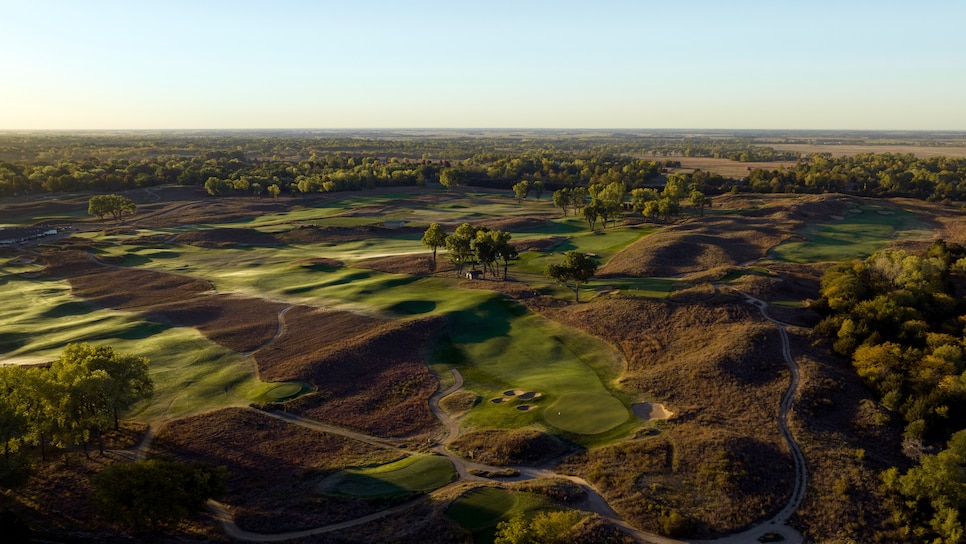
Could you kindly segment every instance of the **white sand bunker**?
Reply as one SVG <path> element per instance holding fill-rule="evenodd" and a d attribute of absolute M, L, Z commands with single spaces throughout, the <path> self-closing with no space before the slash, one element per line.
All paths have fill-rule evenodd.
<path fill-rule="evenodd" d="M 631 406 L 633 413 L 640 418 L 647 421 L 656 420 L 666 420 L 673 416 L 675 413 L 667 409 L 663 404 L 657 403 L 636 403 Z"/>
<path fill-rule="evenodd" d="M 504 402 L 504 399 L 502 398 L 495 398 L 491 399 L 491 402 L 495 404 L 499 404 Z"/>
<path fill-rule="evenodd" d="M 504 395 L 509 397 L 518 396 L 524 393 L 524 391 L 520 390 L 508 390 L 503 392 Z"/>
<path fill-rule="evenodd" d="M 528 405 L 519 405 L 515 408 L 519 411 L 528 411 L 535 407 Z"/>
<path fill-rule="evenodd" d="M 538 392 L 534 392 L 525 392 L 519 395 L 518 394 L 518 399 L 526 401 L 542 397 L 542 393 Z"/>

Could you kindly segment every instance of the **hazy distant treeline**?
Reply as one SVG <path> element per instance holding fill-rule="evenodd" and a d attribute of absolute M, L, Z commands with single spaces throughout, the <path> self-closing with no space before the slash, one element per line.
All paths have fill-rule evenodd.
<path fill-rule="evenodd" d="M 910 154 L 870 153 L 833 159 L 829 154 L 814 154 L 804 157 L 753 144 L 751 139 L 624 137 L 521 137 L 489 138 L 465 136 L 449 138 L 317 138 L 233 136 L 170 136 L 160 137 L 0 134 L 0 197 L 49 192 L 112 192 L 165 184 L 204 186 L 213 194 L 277 195 L 352 190 L 393 186 L 412 186 L 454 179 L 469 185 L 509 188 L 521 180 L 539 180 L 550 189 L 600 183 L 622 182 L 630 189 L 659 183 L 667 169 L 678 165 L 675 156 L 707 156 L 747 161 L 796 160 L 795 166 L 773 170 L 753 169 L 741 180 L 700 171 L 688 176 L 708 195 L 730 191 L 753 192 L 832 192 L 874 196 L 902 196 L 941 201 L 966 199 L 966 159 L 942 157 L 920 159 Z"/>

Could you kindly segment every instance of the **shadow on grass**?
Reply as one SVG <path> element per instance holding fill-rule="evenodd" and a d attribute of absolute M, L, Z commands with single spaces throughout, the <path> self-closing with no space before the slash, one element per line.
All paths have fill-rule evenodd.
<path fill-rule="evenodd" d="M 425 300 L 408 300 L 396 303 L 387 308 L 388 311 L 399 314 L 408 315 L 415 315 L 427 313 L 434 311 L 437 306 L 436 302 Z"/>
<path fill-rule="evenodd" d="M 94 310 L 93 306 L 87 302 L 77 301 L 63 303 L 52 307 L 42 313 L 40 317 L 49 318 L 56 318 L 80 315 L 84 315 Z"/>
<path fill-rule="evenodd" d="M 507 335 L 510 331 L 510 324 L 511 318 L 525 315 L 527 311 L 525 307 L 511 300 L 494 297 L 477 306 L 458 311 L 452 312 L 449 316 L 451 320 L 451 335 L 454 342 L 461 343 L 477 343 L 484 342 L 494 337 Z"/>

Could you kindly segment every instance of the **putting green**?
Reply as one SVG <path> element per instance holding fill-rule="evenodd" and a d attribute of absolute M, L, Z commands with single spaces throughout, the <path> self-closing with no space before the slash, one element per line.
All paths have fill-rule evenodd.
<path fill-rule="evenodd" d="M 400 496 L 416 492 L 426 492 L 442 487 L 455 479 L 457 473 L 450 461 L 444 457 L 436 455 L 421 455 L 408 457 L 389 463 L 372 467 L 346 469 L 326 478 L 319 486 L 320 491 L 325 493 L 361 497 L 379 497 L 386 498 Z"/>
<path fill-rule="evenodd" d="M 619 400 L 607 394 L 594 392 L 575 392 L 565 394 L 544 410 L 543 416 L 547 423 L 565 431 L 586 435 L 602 433 L 610 430 L 626 422 L 629 416 L 627 409 Z"/>

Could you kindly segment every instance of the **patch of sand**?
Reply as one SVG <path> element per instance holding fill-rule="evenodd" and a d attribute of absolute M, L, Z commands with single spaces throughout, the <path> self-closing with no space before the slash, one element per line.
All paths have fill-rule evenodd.
<path fill-rule="evenodd" d="M 519 411 L 527 411 L 531 410 L 534 406 L 526 405 L 519 405 L 515 408 Z"/>
<path fill-rule="evenodd" d="M 839 221 L 841 221 L 845 219 L 844 216 L 838 215 L 830 215 L 831 219 Z"/>
<path fill-rule="evenodd" d="M 508 390 L 503 393 L 506 396 L 519 396 L 525 393 L 523 390 Z"/>
<path fill-rule="evenodd" d="M 666 420 L 673 416 L 675 413 L 667 409 L 663 404 L 657 403 L 636 403 L 631 406 L 633 413 L 640 418 L 647 421 L 656 420 Z"/>

